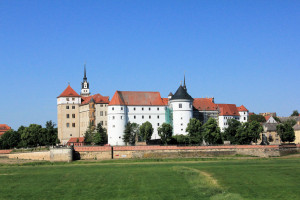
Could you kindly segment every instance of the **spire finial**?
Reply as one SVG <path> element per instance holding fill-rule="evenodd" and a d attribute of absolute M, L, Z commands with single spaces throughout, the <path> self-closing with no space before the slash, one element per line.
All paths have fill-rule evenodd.
<path fill-rule="evenodd" d="M 187 90 L 185 80 L 185 71 L 184 74 L 184 83 L 183 87 L 186 91 Z"/>
<path fill-rule="evenodd" d="M 84 68 L 84 77 L 86 80 L 86 63 L 85 61 Z"/>

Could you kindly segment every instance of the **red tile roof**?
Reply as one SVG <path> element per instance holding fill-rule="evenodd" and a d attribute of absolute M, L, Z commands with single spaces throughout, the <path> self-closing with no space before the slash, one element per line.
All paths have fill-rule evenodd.
<path fill-rule="evenodd" d="M 75 138 L 70 138 L 70 140 L 66 143 L 84 143 L 84 137 L 73 137 Z"/>
<path fill-rule="evenodd" d="M 73 90 L 69 84 L 68 86 L 58 97 L 58 98 L 61 97 L 80 97 L 80 95 Z"/>
<path fill-rule="evenodd" d="M 217 104 L 213 103 L 213 99 L 211 98 L 194 98 L 193 105 L 193 107 L 197 110 L 202 111 L 200 110 L 207 111 L 214 111 L 218 110 L 218 108 Z"/>
<path fill-rule="evenodd" d="M 267 122 L 271 116 L 264 116 L 264 117 L 266 120 Z"/>
<path fill-rule="evenodd" d="M 244 105 L 239 106 L 241 107 L 237 107 L 238 111 L 241 112 L 248 112 L 248 109 L 245 108 Z"/>
<path fill-rule="evenodd" d="M 223 116 L 240 116 L 239 113 L 239 112 L 235 104 L 217 104 L 219 108 L 220 114 L 218 115 Z"/>
<path fill-rule="evenodd" d="M 162 98 L 162 100 L 164 104 L 164 105 L 168 105 L 168 103 L 169 99 L 167 98 Z"/>
<path fill-rule="evenodd" d="M 108 104 L 109 102 L 109 97 L 107 96 L 103 96 L 99 94 L 97 94 L 90 96 L 86 97 L 82 97 L 82 103 L 81 103 L 82 105 L 87 104 L 90 102 L 91 98 L 93 98 L 96 104 Z"/>
<path fill-rule="evenodd" d="M 2 135 L 7 131 L 11 129 L 12 128 L 5 124 L 0 124 L 0 137 Z"/>
<path fill-rule="evenodd" d="M 148 92 L 124 91 L 116 91 L 109 104 L 110 105 L 134 105 L 139 106 L 137 105 L 146 106 L 164 106 L 165 104 L 165 102 L 161 97 L 159 92 Z"/>

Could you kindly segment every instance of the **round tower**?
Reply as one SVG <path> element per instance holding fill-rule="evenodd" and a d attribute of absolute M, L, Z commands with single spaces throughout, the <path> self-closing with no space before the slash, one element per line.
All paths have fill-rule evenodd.
<path fill-rule="evenodd" d="M 184 83 L 184 86 L 180 85 L 175 94 L 171 97 L 170 102 L 170 106 L 173 111 L 173 135 L 178 135 L 182 134 L 185 135 L 189 134 L 186 131 L 187 125 L 189 122 L 192 117 L 193 119 L 193 98 L 187 93 L 187 89 Z"/>

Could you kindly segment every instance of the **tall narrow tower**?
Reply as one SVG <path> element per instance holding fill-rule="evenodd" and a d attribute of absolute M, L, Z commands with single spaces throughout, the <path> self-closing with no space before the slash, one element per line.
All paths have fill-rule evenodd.
<path fill-rule="evenodd" d="M 87 81 L 86 72 L 86 65 L 84 65 L 84 73 L 83 82 L 81 84 L 81 96 L 84 96 L 85 97 L 90 95 L 89 86 L 89 82 Z"/>

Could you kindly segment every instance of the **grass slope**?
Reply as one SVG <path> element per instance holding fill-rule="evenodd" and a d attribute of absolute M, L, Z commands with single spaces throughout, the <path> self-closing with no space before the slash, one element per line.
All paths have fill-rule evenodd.
<path fill-rule="evenodd" d="M 42 165 L 30 164 L 24 164 L 23 166 L 5 165 L 0 166 L 0 199 L 210 199 L 214 200 L 225 199 L 300 199 L 300 183 L 298 179 L 300 175 L 300 169 L 299 158 L 284 159 L 270 159 L 234 160 L 189 161 L 185 160 L 161 161 L 127 161 L 114 163 L 114 162 L 103 163 L 99 162 L 85 163 L 58 164 L 40 163 Z"/>

